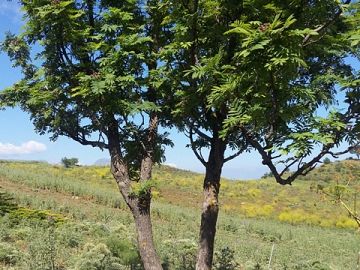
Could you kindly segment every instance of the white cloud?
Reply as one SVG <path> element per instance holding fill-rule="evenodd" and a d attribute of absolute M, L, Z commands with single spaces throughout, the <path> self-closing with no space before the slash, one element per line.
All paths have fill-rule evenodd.
<path fill-rule="evenodd" d="M 7 143 L 5 144 L 0 142 L 0 155 L 10 155 L 27 154 L 36 153 L 46 151 L 46 145 L 43 144 L 35 141 L 29 141 L 24 143 L 19 146 L 12 144 Z"/>
<path fill-rule="evenodd" d="M 177 168 L 177 165 L 174 163 L 164 163 L 164 165 L 166 165 L 170 167 Z"/>

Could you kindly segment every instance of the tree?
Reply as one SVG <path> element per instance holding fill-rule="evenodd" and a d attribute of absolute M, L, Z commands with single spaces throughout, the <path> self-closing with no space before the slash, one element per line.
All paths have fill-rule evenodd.
<path fill-rule="evenodd" d="M 65 157 L 61 159 L 61 163 L 63 164 L 65 168 L 68 168 L 76 166 L 78 163 L 79 162 L 77 158 L 67 158 Z"/>
<path fill-rule="evenodd" d="M 331 161 L 327 156 L 323 161 L 324 164 L 326 165 L 331 163 Z"/>
<path fill-rule="evenodd" d="M 357 145 L 359 141 L 360 96 L 359 75 L 345 59 L 350 56 L 357 57 L 359 52 L 359 4 L 348 1 L 269 1 L 251 0 L 243 1 L 192 0 L 174 2 L 175 40 L 171 48 L 177 49 L 171 69 L 173 83 L 177 91 L 174 114 L 178 127 L 188 135 L 191 148 L 206 170 L 203 188 L 204 200 L 202 210 L 197 262 L 196 269 L 212 269 L 214 243 L 219 206 L 218 199 L 221 172 L 223 164 L 245 151 L 254 150 L 260 153 L 264 165 L 268 166 L 276 181 L 283 185 L 291 184 L 297 177 L 311 171 L 325 155 L 337 156 L 348 152 L 353 148 L 349 147 L 342 150 L 335 150 L 343 142 Z M 345 93 L 344 110 L 335 105 L 340 92 Z M 205 148 L 209 152 L 206 159 L 202 152 Z M 226 157 L 227 149 L 235 151 Z"/>
<path fill-rule="evenodd" d="M 167 44 L 169 28 L 163 20 L 167 12 L 167 6 L 160 1 L 151 0 L 147 1 L 87 0 L 21 0 L 21 4 L 25 13 L 26 22 L 24 32 L 17 36 L 9 33 L 2 45 L 2 49 L 7 52 L 15 66 L 22 69 L 24 78 L 1 93 L 0 100 L 2 106 L 19 106 L 30 115 L 37 132 L 41 134 L 50 133 L 52 141 L 61 136 L 66 136 L 83 145 L 87 145 L 109 151 L 111 159 L 111 170 L 121 193 L 135 220 L 139 252 L 145 269 L 162 269 L 153 241 L 150 213 L 151 193 L 151 175 L 153 163 L 163 161 L 163 146 L 170 143 L 166 136 L 158 131 L 158 125 L 162 118 L 161 107 L 166 82 L 159 65 L 161 54 L 160 48 Z M 31 53 L 31 49 L 35 44 L 40 52 L 35 56 Z"/>

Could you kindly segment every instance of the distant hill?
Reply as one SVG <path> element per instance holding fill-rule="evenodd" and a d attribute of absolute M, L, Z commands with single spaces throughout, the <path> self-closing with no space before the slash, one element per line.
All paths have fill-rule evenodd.
<path fill-rule="evenodd" d="M 93 165 L 96 166 L 106 166 L 110 165 L 110 159 L 104 158 L 100 159 L 99 159 L 96 161 L 95 162 Z"/>

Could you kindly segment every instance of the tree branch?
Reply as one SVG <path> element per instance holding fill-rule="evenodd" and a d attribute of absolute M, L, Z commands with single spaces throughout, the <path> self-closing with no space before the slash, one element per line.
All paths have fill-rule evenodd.
<path fill-rule="evenodd" d="M 319 33 L 324 31 L 330 26 L 341 16 L 342 12 L 341 7 L 339 7 L 339 11 L 335 13 L 334 17 L 328 21 L 314 29 L 315 32 Z M 306 46 L 312 43 L 313 42 L 309 42 L 311 35 L 309 34 L 303 39 L 302 44 L 302 46 Z M 351 1 L 352 0 L 347 0 L 342 4 L 345 5 L 346 5 L 350 3 Z M 324 34 L 317 40 L 318 42 L 324 35 Z"/>
<path fill-rule="evenodd" d="M 69 137 L 74 140 L 78 142 L 83 145 L 89 145 L 93 147 L 97 147 L 101 149 L 101 150 L 106 149 L 108 149 L 108 144 L 99 140 L 100 141 L 92 141 L 85 139 L 83 135 L 79 136 L 80 135 L 76 136 L 69 134 Z M 98 138 L 100 139 L 102 136 Z"/>
<path fill-rule="evenodd" d="M 245 149 L 243 146 L 242 148 L 235 153 L 225 158 L 224 159 L 224 163 L 225 163 L 235 158 L 241 154 Z"/>
<path fill-rule="evenodd" d="M 200 137 L 206 140 L 211 141 L 212 138 L 204 133 L 204 132 L 201 131 L 197 128 L 193 126 L 192 125 L 192 130 Z"/>
<path fill-rule="evenodd" d="M 320 161 L 322 157 L 328 154 L 335 155 L 333 156 L 344 154 L 349 152 L 355 146 L 349 146 L 346 150 L 339 152 L 335 153 L 329 150 L 334 147 L 336 143 L 331 143 L 323 145 L 323 147 L 319 154 L 317 155 L 308 162 L 302 162 L 303 158 L 297 159 L 286 166 L 286 168 L 279 173 L 273 162 L 273 158 L 268 154 L 263 146 L 252 136 L 244 126 L 240 127 L 241 131 L 246 138 L 253 147 L 259 152 L 262 157 L 264 165 L 267 165 L 274 176 L 277 182 L 282 185 L 291 185 L 296 178 L 301 175 L 305 175 L 314 169 Z M 298 166 L 296 171 L 286 178 L 282 177 L 285 172 L 287 168 L 289 168 L 296 163 L 298 161 Z"/>
<path fill-rule="evenodd" d="M 196 148 L 194 142 L 193 136 L 194 132 L 193 133 L 192 127 L 190 127 L 189 132 L 190 145 L 192 150 L 199 161 L 206 167 L 207 165 L 207 163 L 203 157 L 200 151 L 200 153 L 199 153 Z"/>

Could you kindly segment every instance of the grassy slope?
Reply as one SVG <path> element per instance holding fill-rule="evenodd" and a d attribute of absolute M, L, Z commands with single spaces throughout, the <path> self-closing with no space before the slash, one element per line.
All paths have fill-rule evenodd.
<path fill-rule="evenodd" d="M 259 263 L 265 267 L 271 247 L 275 243 L 275 250 L 272 269 L 313 269 L 317 261 L 332 268 L 318 268 L 322 269 L 355 269 L 356 257 L 359 248 L 360 236 L 351 229 L 327 228 L 323 227 L 353 227 L 354 225 L 343 210 L 309 189 L 314 177 L 320 174 L 323 182 L 334 178 L 335 172 L 352 179 L 353 186 L 358 189 L 358 172 L 360 172 L 360 162 L 348 161 L 341 163 L 327 165 L 305 179 L 297 181 L 292 187 L 280 187 L 271 179 L 243 182 L 222 180 L 221 211 L 218 229 L 217 248 L 228 246 L 235 250 L 236 259 L 244 265 Z M 107 169 L 99 167 L 83 167 L 68 169 L 41 163 L 6 163 L 0 163 L 0 186 L 12 194 L 21 205 L 37 209 L 48 209 L 64 215 L 69 219 L 68 224 L 104 224 L 110 228 L 115 228 L 120 224 L 126 224 L 127 235 L 133 238 L 132 220 Z M 199 210 L 201 206 L 201 189 L 202 175 L 163 166 L 155 169 L 154 176 L 157 182 L 153 207 L 154 227 L 156 239 L 162 258 L 179 256 L 177 249 L 188 250 L 193 254 L 196 248 L 197 229 L 199 225 Z M 72 260 L 82 252 L 81 248 L 74 251 L 69 248 Z M 82 236 L 84 242 L 95 241 L 90 236 Z M 20 241 L 23 251 L 27 253 L 27 245 Z M 66 258 L 70 255 L 63 255 L 63 264 L 67 266 Z M 307 226 L 306 223 L 321 226 Z M 258 219 L 248 219 L 255 216 Z M 19 242 L 15 236 L 14 242 Z"/>
<path fill-rule="evenodd" d="M 220 199 L 222 211 L 230 214 L 236 213 L 246 217 L 263 217 L 285 221 L 292 223 L 303 223 L 315 225 L 319 225 L 323 227 L 348 227 L 356 228 L 356 223 L 347 217 L 347 213 L 340 207 L 336 206 L 326 197 L 318 193 L 316 189 L 317 185 L 327 186 L 337 181 L 341 184 L 346 183 L 350 180 L 351 191 L 360 192 L 360 161 L 344 161 L 322 166 L 307 176 L 295 181 L 292 186 L 281 186 L 275 183 L 274 179 L 269 178 L 260 180 L 244 181 L 231 181 L 222 179 Z M 163 167 L 155 170 L 154 177 L 159 181 L 160 200 L 166 202 L 183 206 L 200 208 L 201 204 L 201 189 L 203 177 L 202 175 L 167 167 Z M 352 200 L 351 194 L 348 194 L 349 199 Z M 186 200 L 182 199 L 186 196 Z"/>

